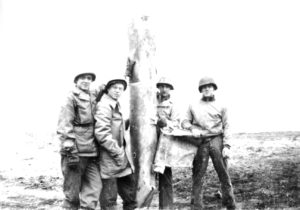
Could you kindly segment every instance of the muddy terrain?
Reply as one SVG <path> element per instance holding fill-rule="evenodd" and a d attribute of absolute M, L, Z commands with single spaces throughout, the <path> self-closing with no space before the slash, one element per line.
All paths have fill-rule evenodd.
<path fill-rule="evenodd" d="M 232 141 L 232 154 L 229 162 L 230 172 L 239 209 L 300 209 L 300 132 L 272 132 L 270 133 L 244 133 L 234 134 Z M 59 209 L 63 196 L 61 188 L 62 182 L 62 178 L 60 170 L 60 158 L 58 152 L 58 142 L 53 135 L 43 135 L 37 136 L 31 133 L 21 136 L 17 142 L 10 142 L 0 149 L 1 166 L 0 169 L 0 209 Z M 173 180 L 175 191 L 175 203 L 176 209 L 189 209 L 191 186 L 191 168 L 179 168 L 173 170 Z M 207 209 L 221 209 L 221 200 L 214 194 L 219 188 L 219 181 L 210 161 L 206 177 L 204 196 L 204 201 Z M 151 209 L 158 209 L 157 194 L 156 194 L 152 203 Z"/>

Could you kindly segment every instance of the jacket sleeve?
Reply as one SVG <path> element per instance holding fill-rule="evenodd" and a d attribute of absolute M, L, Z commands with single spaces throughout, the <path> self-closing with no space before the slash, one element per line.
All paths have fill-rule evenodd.
<path fill-rule="evenodd" d="M 171 111 L 170 118 L 170 122 L 167 123 L 169 124 L 173 127 L 178 127 L 180 124 L 180 115 L 178 111 L 176 110 L 178 110 L 173 104 Z"/>
<path fill-rule="evenodd" d="M 105 148 L 112 157 L 116 157 L 121 156 L 124 151 L 118 146 L 117 141 L 113 139 L 112 134 L 111 124 L 112 114 L 112 107 L 108 105 L 105 105 L 100 102 L 101 103 L 98 103 L 96 107 L 95 118 L 96 122 L 95 127 L 95 136 L 98 142 L 101 147 Z"/>
<path fill-rule="evenodd" d="M 229 129 L 228 116 L 228 112 L 226 108 L 223 108 L 221 112 L 222 117 L 223 129 L 223 142 L 224 146 L 225 144 L 229 145 L 230 132 Z"/>
<path fill-rule="evenodd" d="M 201 132 L 201 136 L 206 137 L 208 137 L 212 135 L 211 131 L 203 129 L 199 126 L 194 124 L 192 124 L 193 120 L 193 115 L 191 110 L 192 110 L 191 106 L 190 106 L 187 111 L 181 125 L 182 125 L 182 128 L 190 130 L 195 129 L 199 130 Z"/>
<path fill-rule="evenodd" d="M 60 114 L 59 112 L 59 117 L 57 131 L 58 138 L 60 139 L 62 145 L 67 140 L 75 142 L 75 136 L 73 124 L 75 117 L 75 113 L 73 99 L 71 92 L 67 97 L 64 103 L 61 107 Z"/>
<path fill-rule="evenodd" d="M 193 125 L 192 126 L 193 116 L 191 110 L 191 106 L 189 106 L 184 116 L 184 118 L 181 124 L 181 126 L 183 129 L 187 129 L 189 130 L 191 129 Z"/>

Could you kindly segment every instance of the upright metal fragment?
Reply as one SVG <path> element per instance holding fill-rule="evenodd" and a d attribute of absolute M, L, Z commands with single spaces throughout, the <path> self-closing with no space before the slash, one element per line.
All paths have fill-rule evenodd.
<path fill-rule="evenodd" d="M 129 44 L 130 54 L 128 60 L 126 75 L 129 77 L 130 97 L 130 135 L 132 144 L 135 168 L 135 172 L 137 181 L 137 192 L 136 196 L 138 207 L 146 207 L 150 205 L 155 189 L 155 174 L 153 173 L 152 166 L 157 144 L 157 140 L 156 127 L 153 123 L 156 113 L 156 88 L 155 84 L 157 75 L 155 64 L 155 47 L 153 35 L 151 33 L 149 25 L 149 17 L 143 16 L 133 21 L 129 28 Z"/>

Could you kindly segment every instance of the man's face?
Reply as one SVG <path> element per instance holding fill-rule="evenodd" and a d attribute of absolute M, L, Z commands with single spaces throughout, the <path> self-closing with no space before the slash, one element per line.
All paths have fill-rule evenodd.
<path fill-rule="evenodd" d="M 111 85 L 109 89 L 108 90 L 108 95 L 113 98 L 113 99 L 118 100 L 124 91 L 124 85 L 120 83 L 116 83 L 116 84 Z"/>
<path fill-rule="evenodd" d="M 90 88 L 91 83 L 93 78 L 92 75 L 88 74 L 83 74 L 85 75 L 80 76 L 77 81 L 76 84 L 77 87 L 82 90 L 85 91 L 89 90 Z"/>
<path fill-rule="evenodd" d="M 202 93 L 204 97 L 209 97 L 214 95 L 214 86 L 210 84 L 206 85 L 205 84 L 202 88 Z"/>
<path fill-rule="evenodd" d="M 164 97 L 168 96 L 170 94 L 170 90 L 171 90 L 170 86 L 164 84 L 160 84 L 162 85 L 159 85 L 158 89 L 159 89 L 161 95 Z"/>

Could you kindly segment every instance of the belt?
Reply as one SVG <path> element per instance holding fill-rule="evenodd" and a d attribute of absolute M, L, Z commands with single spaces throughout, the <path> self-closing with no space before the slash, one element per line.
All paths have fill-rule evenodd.
<path fill-rule="evenodd" d="M 221 136 L 221 134 L 219 134 L 217 135 L 210 136 L 204 137 L 200 137 L 205 141 L 203 142 L 208 142 L 215 138 L 219 136 Z"/>
<path fill-rule="evenodd" d="M 79 127 L 89 127 L 94 126 L 94 123 L 86 123 L 84 124 L 74 124 L 74 126 Z"/>

